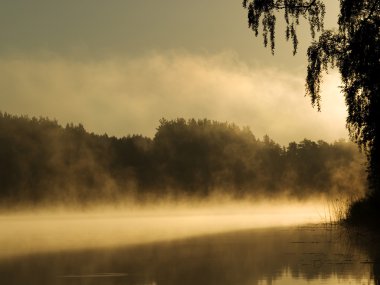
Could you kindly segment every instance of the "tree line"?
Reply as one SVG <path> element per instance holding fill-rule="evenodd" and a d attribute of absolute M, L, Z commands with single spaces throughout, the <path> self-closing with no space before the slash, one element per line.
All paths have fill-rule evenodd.
<path fill-rule="evenodd" d="M 39 203 L 46 201 L 69 201 L 83 203 L 107 199 L 119 199 L 124 196 L 133 195 L 139 197 L 149 196 L 164 197 L 168 195 L 172 197 L 206 197 L 216 193 L 222 193 L 236 198 L 250 196 L 280 197 L 285 195 L 301 199 L 313 196 L 328 195 L 332 197 L 356 195 L 361 194 L 365 186 L 365 175 L 364 158 L 353 144 L 342 140 L 330 144 L 321 140 L 317 142 L 305 139 L 299 143 L 291 142 L 285 148 L 268 137 L 256 138 L 249 128 L 241 128 L 232 123 L 179 118 L 174 120 L 161 119 L 155 135 L 151 138 L 138 135 L 129 135 L 121 138 L 87 132 L 82 125 L 67 124 L 64 128 L 56 121 L 45 118 L 32 118 L 0 113 L 0 198 L 3 204 L 11 204 L 20 202 Z"/>

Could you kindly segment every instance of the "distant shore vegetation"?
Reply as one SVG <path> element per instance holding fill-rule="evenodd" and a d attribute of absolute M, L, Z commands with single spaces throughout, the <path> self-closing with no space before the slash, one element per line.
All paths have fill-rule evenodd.
<path fill-rule="evenodd" d="M 111 136 L 88 133 L 82 125 L 67 124 L 64 128 L 54 120 L 0 113 L 0 197 L 2 205 L 15 205 L 21 203 L 38 204 L 46 202 L 88 203 L 96 201 L 113 201 L 130 196 L 141 198 L 148 197 L 206 197 L 218 193 L 234 198 L 253 197 L 264 197 L 268 198 L 289 197 L 297 199 L 326 196 L 331 197 L 357 197 L 363 195 L 366 188 L 365 158 L 353 143 L 342 140 L 330 143 L 320 140 L 315 142 L 307 139 L 297 143 L 293 141 L 286 146 L 281 146 L 267 136 L 259 139 L 247 127 L 241 128 L 232 123 L 212 121 L 207 119 L 179 119 L 171 120 L 161 119 L 153 138 L 136 135 L 130 135 L 118 138 Z"/>

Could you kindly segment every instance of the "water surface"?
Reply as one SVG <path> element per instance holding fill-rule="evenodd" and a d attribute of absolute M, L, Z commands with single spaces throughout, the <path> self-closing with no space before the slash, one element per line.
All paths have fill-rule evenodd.
<path fill-rule="evenodd" d="M 220 285 L 295 284 L 376 284 L 373 277 L 377 264 L 360 248 L 355 246 L 346 230 L 338 227 L 312 225 L 308 226 L 294 226 L 241 230 L 225 233 L 212 233 L 200 236 L 124 245 L 118 244 L 101 247 L 76 248 L 37 252 L 14 255 L 4 255 L 0 260 L 0 276 L 1 284 L 85 284 L 91 285 L 96 284 L 157 285 L 192 284 L 205 285 L 216 284 Z M 74 240 L 76 237 L 67 237 Z"/>

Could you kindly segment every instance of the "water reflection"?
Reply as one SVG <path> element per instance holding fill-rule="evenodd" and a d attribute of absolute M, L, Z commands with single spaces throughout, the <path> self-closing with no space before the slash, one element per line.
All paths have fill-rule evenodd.
<path fill-rule="evenodd" d="M 363 228 L 350 228 L 348 235 L 350 237 L 350 241 L 355 247 L 359 248 L 368 253 L 369 259 L 368 263 L 372 265 L 372 273 L 374 281 L 373 281 L 375 285 L 380 285 L 380 230 L 366 230 Z"/>
<path fill-rule="evenodd" d="M 98 284 L 154 285 L 189 284 L 208 285 L 212 284 L 225 285 L 247 284 L 251 285 L 278 284 L 375 284 L 371 276 L 379 274 L 378 259 L 371 260 L 362 248 L 351 242 L 347 232 L 339 228 L 310 226 L 304 227 L 262 229 L 206 236 L 195 238 L 133 246 L 77 251 L 69 251 L 7 258 L 0 261 L 0 273 L 2 284 L 83 284 L 93 285 Z"/>

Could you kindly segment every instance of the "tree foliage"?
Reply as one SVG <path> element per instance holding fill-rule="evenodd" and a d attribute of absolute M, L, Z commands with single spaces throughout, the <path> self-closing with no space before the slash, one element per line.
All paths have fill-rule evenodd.
<path fill-rule="evenodd" d="M 293 40 L 294 54 L 297 49 L 296 27 L 301 16 L 307 19 L 310 24 L 312 37 L 315 38 L 315 31 L 321 31 L 319 37 L 313 41 L 307 51 L 308 61 L 306 84 L 306 94 L 310 96 L 312 105 L 320 109 L 320 88 L 323 72 L 327 72 L 330 67 L 338 67 L 343 85 L 342 88 L 348 112 L 346 123 L 351 137 L 367 153 L 368 161 L 369 184 L 371 190 L 370 195 L 376 196 L 380 199 L 380 84 L 379 76 L 380 72 L 380 0 L 340 0 L 340 11 L 337 30 L 323 30 L 323 19 L 325 12 L 323 1 L 317 0 L 244 0 L 243 5 L 248 11 L 248 24 L 258 34 L 260 19 L 263 27 L 264 44 L 267 45 L 269 32 L 272 52 L 274 48 L 276 13 L 283 11 L 287 25 L 285 34 Z"/>
<path fill-rule="evenodd" d="M 312 0 L 308 1 L 302 0 L 243 0 L 243 7 L 247 8 L 248 12 L 248 23 L 250 28 L 254 31 L 256 36 L 259 34 L 260 19 L 262 22 L 262 30 L 264 45 L 267 46 L 269 40 L 272 53 L 274 53 L 275 45 L 275 35 L 276 15 L 278 11 L 283 10 L 286 23 L 285 35 L 287 40 L 291 39 L 293 44 L 293 54 L 297 52 L 298 40 L 296 30 L 297 26 L 301 17 L 306 18 L 310 25 L 311 36 L 314 38 L 316 33 L 323 29 L 323 21 L 325 13 L 325 4 L 320 0 Z"/>
<path fill-rule="evenodd" d="M 292 142 L 286 147 L 282 147 L 266 136 L 262 139 L 257 139 L 248 128 L 241 128 L 233 124 L 206 120 L 185 119 L 168 120 L 162 119 L 153 139 L 137 135 L 119 138 L 88 133 L 82 125 L 69 124 L 62 128 L 57 122 L 42 118 L 19 117 L 0 113 L 0 203 L 11 204 L 20 202 L 37 203 L 57 201 L 86 203 L 90 201 L 116 199 L 123 197 L 137 196 L 142 197 L 151 196 L 164 197 L 165 195 L 206 197 L 216 192 L 236 197 L 255 196 L 276 197 L 287 195 L 297 198 L 305 198 L 311 196 L 357 194 L 364 183 L 355 174 L 362 170 L 361 165 L 362 158 L 352 144 L 345 142 L 330 144 L 322 141 L 314 142 L 306 139 L 299 143 Z"/>

